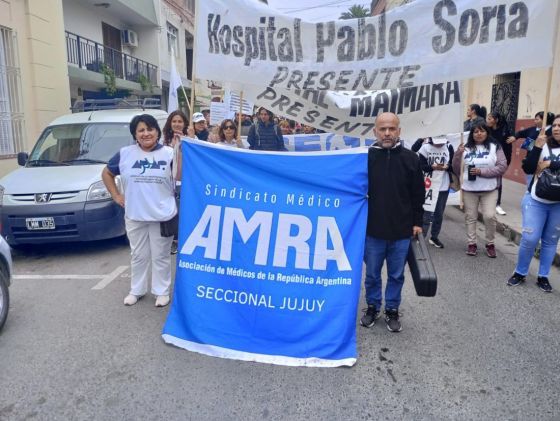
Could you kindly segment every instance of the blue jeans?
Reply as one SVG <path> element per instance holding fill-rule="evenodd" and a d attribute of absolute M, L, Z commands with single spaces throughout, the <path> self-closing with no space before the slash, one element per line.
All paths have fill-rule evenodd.
<path fill-rule="evenodd" d="M 434 211 L 435 212 L 424 211 L 423 224 L 423 230 L 424 236 L 426 236 L 431 225 L 431 238 L 439 238 L 440 231 L 442 226 L 443 216 L 445 209 L 449 193 L 448 189 L 447 191 L 439 191 L 438 197 Z"/>
<path fill-rule="evenodd" d="M 522 236 L 519 249 L 517 265 L 515 271 L 521 275 L 526 276 L 529 271 L 529 266 L 539 241 L 541 241 L 540 259 L 538 276 L 547 278 L 555 255 L 560 233 L 560 203 L 549 204 L 543 203 L 533 199 L 530 194 L 525 194 L 522 203 Z"/>
<path fill-rule="evenodd" d="M 375 305 L 377 310 L 380 310 L 382 303 L 382 283 L 381 272 L 384 262 L 387 261 L 387 272 L 388 276 L 387 283 L 385 290 L 385 309 L 398 309 L 401 302 L 401 293 L 404 282 L 404 270 L 410 242 L 410 238 L 400 240 L 390 241 L 380 239 L 368 236 L 366 236 L 364 259 L 366 266 L 365 288 L 366 294 L 366 301 L 368 305 Z"/>

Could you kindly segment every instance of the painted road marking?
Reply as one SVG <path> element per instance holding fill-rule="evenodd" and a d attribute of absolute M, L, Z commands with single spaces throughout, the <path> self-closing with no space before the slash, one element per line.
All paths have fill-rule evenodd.
<path fill-rule="evenodd" d="M 119 266 L 112 272 L 106 275 L 99 275 L 93 274 L 89 275 L 67 274 L 68 275 L 60 274 L 51 275 L 29 274 L 17 274 L 12 277 L 15 280 L 46 280 L 50 279 L 71 280 L 82 280 L 101 279 L 95 286 L 90 289 L 95 290 L 100 290 L 104 288 L 114 280 L 119 277 L 126 277 L 123 274 L 130 266 Z"/>
<path fill-rule="evenodd" d="M 19 275 L 13 275 L 13 279 L 32 279 L 30 280 L 39 279 L 63 279 L 76 280 L 87 279 L 85 280 L 94 279 L 103 279 L 106 275 L 61 275 L 63 274 L 57 275 L 46 275 L 24 274 Z"/>
<path fill-rule="evenodd" d="M 93 290 L 100 290 L 104 288 L 108 285 L 114 280 L 121 275 L 124 271 L 128 269 L 129 266 L 119 266 L 112 272 L 104 277 L 103 278 L 98 284 L 91 288 Z"/>

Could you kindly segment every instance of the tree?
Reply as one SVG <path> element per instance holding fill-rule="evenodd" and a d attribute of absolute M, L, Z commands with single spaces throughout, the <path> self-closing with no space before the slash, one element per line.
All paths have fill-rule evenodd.
<path fill-rule="evenodd" d="M 352 19 L 365 17 L 369 17 L 370 15 L 370 11 L 366 7 L 359 5 L 354 5 L 349 8 L 347 12 L 342 13 L 339 18 L 340 19 Z"/>

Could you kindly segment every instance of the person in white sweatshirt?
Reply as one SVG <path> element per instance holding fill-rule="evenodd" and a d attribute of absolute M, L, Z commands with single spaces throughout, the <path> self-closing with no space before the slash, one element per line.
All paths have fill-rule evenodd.
<path fill-rule="evenodd" d="M 453 170 L 460 176 L 467 232 L 467 255 L 476 256 L 477 252 L 477 225 L 479 205 L 482 213 L 485 227 L 485 245 L 487 257 L 496 258 L 494 242 L 496 227 L 496 204 L 500 179 L 507 169 L 507 160 L 501 147 L 490 135 L 489 129 L 485 123 L 478 123 L 471 128 L 466 145 L 460 144 L 453 159 Z M 460 165 L 463 159 L 463 166 Z"/>

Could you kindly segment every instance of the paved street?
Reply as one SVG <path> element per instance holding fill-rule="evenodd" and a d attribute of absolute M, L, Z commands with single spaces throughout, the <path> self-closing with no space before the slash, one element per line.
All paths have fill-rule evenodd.
<path fill-rule="evenodd" d="M 14 252 L 16 278 L 11 289 L 12 302 L 7 324 L 0 335 L 0 420 L 46 419 L 50 420 L 121 419 L 322 419 L 327 420 L 388 419 L 425 420 L 470 419 L 560 419 L 558 392 L 560 388 L 559 338 L 560 279 L 556 267 L 550 277 L 555 293 L 545 294 L 534 285 L 534 279 L 517 288 L 506 287 L 505 280 L 513 269 L 517 246 L 498 237 L 498 259 L 492 260 L 481 254 L 475 258 L 464 255 L 465 231 L 461 211 L 449 207 L 441 238 L 447 247 L 442 250 L 431 249 L 440 280 L 438 295 L 432 299 L 416 297 L 410 279 L 406 283 L 402 310 L 403 333 L 389 333 L 381 320 L 371 330 L 358 327 L 359 361 L 353 368 L 326 369 L 285 367 L 212 358 L 165 345 L 159 335 L 168 309 L 155 309 L 153 297 L 146 297 L 130 309 L 121 305 L 129 285 L 129 248 L 121 240 L 80 246 L 56 245 Z"/>

